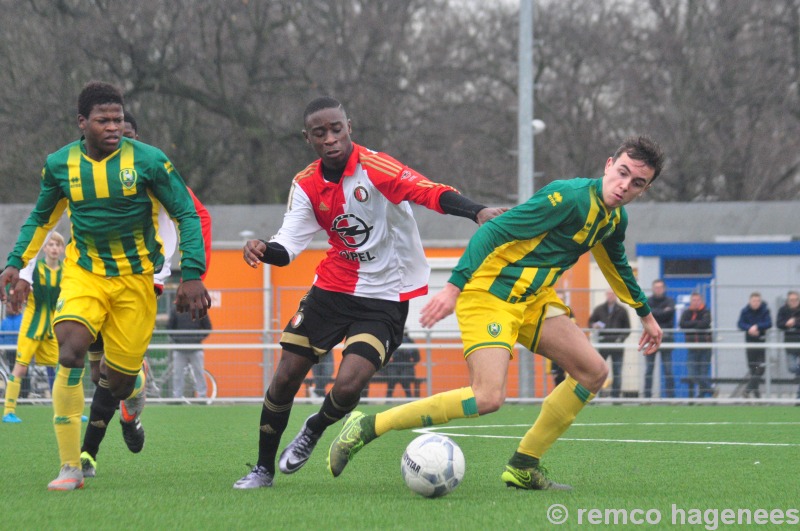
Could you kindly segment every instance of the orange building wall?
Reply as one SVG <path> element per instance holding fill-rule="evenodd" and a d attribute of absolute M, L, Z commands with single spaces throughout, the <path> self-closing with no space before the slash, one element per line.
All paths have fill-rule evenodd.
<path fill-rule="evenodd" d="M 211 266 L 204 282 L 213 299 L 209 314 L 214 332 L 206 339 L 205 344 L 244 343 L 259 343 L 263 341 L 262 335 L 257 333 L 238 334 L 226 334 L 220 332 L 243 330 L 263 330 L 264 313 L 263 300 L 263 270 L 248 267 L 243 261 L 241 249 L 231 250 L 214 250 Z M 263 350 L 216 350 L 206 349 L 205 354 L 205 367 L 216 377 L 219 397 L 247 397 L 264 395 L 262 370 L 252 370 L 263 365 Z"/>

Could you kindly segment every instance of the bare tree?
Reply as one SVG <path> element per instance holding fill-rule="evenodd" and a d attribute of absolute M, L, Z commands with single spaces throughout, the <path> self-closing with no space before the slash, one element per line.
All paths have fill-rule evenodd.
<path fill-rule="evenodd" d="M 0 0 L 4 16 L 0 23 L 0 125 L 5 141 L 0 149 L 0 202 L 30 202 L 38 191 L 37 175 L 45 154 L 77 137 L 75 95 L 89 79 L 105 79 L 124 87 L 127 107 L 137 115 L 143 140 L 163 148 L 195 191 L 209 203 L 271 203 L 284 201 L 292 176 L 314 158 L 301 136 L 303 107 L 313 97 L 327 93 L 341 99 L 354 123 L 354 141 L 398 157 L 434 179 L 446 182 L 486 202 L 513 202 L 516 195 L 517 3 L 470 0 L 318 0 L 224 1 Z M 800 119 L 800 0 L 754 2 L 743 0 L 650 0 L 646 3 L 623 0 L 537 0 L 535 95 L 536 115 L 547 123 L 546 133 L 536 137 L 537 189 L 553 179 L 599 175 L 610 152 L 626 134 L 646 131 L 662 142 L 669 155 L 667 171 L 649 197 L 660 200 L 697 200 L 784 199 L 798 196 L 800 158 L 797 147 Z"/>

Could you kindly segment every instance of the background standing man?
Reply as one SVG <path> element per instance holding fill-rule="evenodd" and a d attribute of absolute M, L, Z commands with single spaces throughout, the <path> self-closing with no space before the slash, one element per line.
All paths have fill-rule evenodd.
<path fill-rule="evenodd" d="M 697 398 L 710 397 L 714 394 L 710 381 L 712 351 L 710 347 L 695 348 L 689 347 L 687 354 L 687 382 L 689 387 L 688 398 Z M 711 315 L 700 293 L 695 292 L 690 295 L 690 306 L 682 312 L 680 319 L 680 328 L 689 331 L 685 333 L 685 342 L 690 343 L 708 343 L 712 342 L 711 323 Z"/>
<path fill-rule="evenodd" d="M 739 329 L 745 331 L 745 341 L 749 344 L 763 344 L 766 340 L 766 331 L 773 326 L 771 316 L 767 303 L 762 300 L 760 293 L 754 292 L 749 296 L 748 305 L 742 309 L 737 325 Z M 766 357 L 766 350 L 763 346 L 757 347 L 747 346 L 746 351 L 747 361 L 749 369 L 749 380 L 744 393 L 745 397 L 751 396 L 755 398 L 760 398 L 760 380 L 765 371 Z"/>
<path fill-rule="evenodd" d="M 675 300 L 666 294 L 666 287 L 663 280 L 658 279 L 652 282 L 652 294 L 648 299 L 648 303 L 657 322 L 664 332 L 662 341 L 666 343 L 674 341 L 674 336 L 671 330 L 675 327 Z M 667 398 L 674 398 L 675 386 L 672 363 L 672 349 L 661 347 L 657 353 L 645 358 L 646 366 L 644 389 L 644 397 L 649 399 L 652 395 L 653 376 L 657 354 L 661 356 L 661 366 L 664 379 L 664 386 L 661 394 Z"/>
<path fill-rule="evenodd" d="M 792 290 L 787 293 L 786 303 L 779 309 L 776 321 L 777 327 L 784 331 L 784 342 L 789 343 L 796 343 L 797 345 L 786 348 L 787 360 L 787 364 L 790 371 L 800 378 L 800 294 L 796 291 Z M 800 400 L 800 386 L 798 386 L 797 396 Z"/>
<path fill-rule="evenodd" d="M 605 360 L 611 357 L 612 369 L 612 386 L 611 397 L 618 399 L 621 395 L 622 372 L 624 357 L 624 347 L 621 346 L 630 333 L 630 320 L 626 309 L 618 303 L 617 297 L 613 290 L 606 290 L 606 302 L 595 307 L 589 319 L 589 327 L 598 331 L 598 342 L 605 344 L 616 344 L 616 347 L 600 346 L 599 351 Z"/>
<path fill-rule="evenodd" d="M 207 386 L 204 374 L 204 353 L 202 349 L 182 350 L 172 350 L 173 378 L 173 398 L 182 398 L 184 390 L 184 375 L 187 365 L 192 369 L 197 396 L 204 397 L 207 393 Z M 206 315 L 199 319 L 192 319 L 188 313 L 180 313 L 173 307 L 170 311 L 167 325 L 167 329 L 177 331 L 197 331 L 197 333 L 187 334 L 170 334 L 171 342 L 178 344 L 200 344 L 208 337 L 212 328 L 210 317 Z"/>

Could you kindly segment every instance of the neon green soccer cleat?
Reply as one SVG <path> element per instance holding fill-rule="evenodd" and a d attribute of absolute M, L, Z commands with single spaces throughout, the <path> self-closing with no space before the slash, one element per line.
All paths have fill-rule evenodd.
<path fill-rule="evenodd" d="M 334 440 L 329 450 L 328 462 L 329 470 L 334 477 L 338 477 L 351 459 L 368 443 L 376 437 L 374 429 L 374 415 L 366 416 L 362 413 L 355 411 L 350 414 L 341 431 Z"/>
<path fill-rule="evenodd" d="M 95 477 L 97 464 L 95 459 L 89 453 L 84 451 L 80 454 L 81 467 L 83 474 L 84 478 L 89 477 Z"/>
<path fill-rule="evenodd" d="M 505 470 L 501 475 L 501 480 L 505 482 L 508 487 L 527 490 L 572 490 L 571 486 L 564 484 L 555 483 L 547 478 L 543 467 L 537 467 L 521 469 L 506 465 Z"/>

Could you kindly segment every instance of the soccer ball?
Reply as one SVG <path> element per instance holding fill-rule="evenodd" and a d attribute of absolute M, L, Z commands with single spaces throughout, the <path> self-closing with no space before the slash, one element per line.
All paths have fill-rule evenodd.
<path fill-rule="evenodd" d="M 432 498 L 444 496 L 454 490 L 462 480 L 465 472 L 465 461 L 463 453 L 457 444 L 446 436 L 431 433 L 419 436 L 408 445 L 401 459 L 401 471 L 404 481 L 411 490 L 425 497 Z"/>

